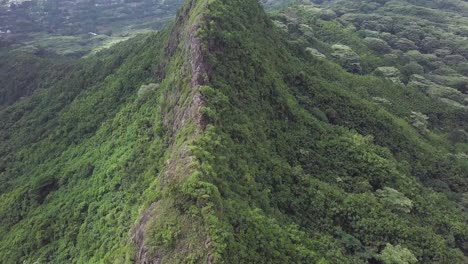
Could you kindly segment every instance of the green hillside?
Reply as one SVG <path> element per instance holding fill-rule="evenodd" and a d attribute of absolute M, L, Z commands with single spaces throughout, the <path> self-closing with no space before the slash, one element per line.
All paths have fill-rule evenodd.
<path fill-rule="evenodd" d="M 461 100 L 463 92 L 447 97 L 411 85 L 401 76 L 400 83 L 374 71 L 379 67 L 403 67 L 401 63 L 383 63 L 385 58 L 369 48 L 359 32 L 347 30 L 347 24 L 338 20 L 315 16 L 312 10 L 329 8 L 298 5 L 267 15 L 257 0 L 186 0 L 176 16 L 176 21 L 163 31 L 139 36 L 118 44 L 91 57 L 73 61 L 47 56 L 44 60 L 58 69 L 37 71 L 25 82 L 35 93 L 0 109 L 0 263 L 322 263 L 466 263 L 468 259 L 468 143 L 464 138 L 468 129 L 468 113 Z M 3 79 L 1 93 L 11 94 L 23 85 Z M 433 76 L 425 67 L 422 78 Z"/>

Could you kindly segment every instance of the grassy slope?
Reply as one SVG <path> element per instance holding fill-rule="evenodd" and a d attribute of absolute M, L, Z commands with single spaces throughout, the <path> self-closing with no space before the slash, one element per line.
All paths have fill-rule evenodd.
<path fill-rule="evenodd" d="M 122 43 L 98 56 L 83 61 L 49 88 L 0 112 L 0 162 L 1 197 L 0 258 L 7 263 L 27 262 L 122 263 L 160 258 L 164 263 L 219 263 L 360 263 L 370 260 L 379 261 L 387 243 L 407 248 L 423 263 L 462 263 L 467 237 L 466 214 L 444 195 L 423 186 L 419 179 L 443 173 L 458 180 L 466 173 L 466 168 L 454 165 L 447 167 L 432 163 L 445 160 L 448 155 L 443 143 L 422 137 L 405 121 L 349 91 L 349 87 L 382 85 L 381 79 L 349 75 L 337 66 L 308 56 L 299 47 L 286 42 L 255 0 L 222 1 L 186 1 L 173 29 Z M 194 62 L 201 61 L 207 68 L 200 80 L 192 80 Z M 133 226 L 141 227 L 143 238 L 134 244 L 131 240 Z M 141 84 L 161 83 L 156 91 L 138 92 Z M 396 198 L 381 190 L 390 187 L 400 191 Z M 194 31 L 201 40 L 201 51 L 196 51 Z M 203 99 L 203 109 L 196 106 L 200 91 Z M 139 220 L 139 215 L 151 215 L 149 222 Z M 133 255 L 144 250 L 143 256 Z"/>

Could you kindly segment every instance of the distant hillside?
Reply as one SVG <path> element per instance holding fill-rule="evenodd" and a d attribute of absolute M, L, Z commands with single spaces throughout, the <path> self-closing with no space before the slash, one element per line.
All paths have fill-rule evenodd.
<path fill-rule="evenodd" d="M 13 1 L 3 0 L 1 4 L 0 15 L 0 29 L 2 32 L 19 33 L 44 32 L 64 34 L 68 35 L 92 32 L 100 34 L 111 34 L 112 30 L 112 26 L 115 22 L 119 22 L 136 19 L 142 19 L 150 17 L 154 20 L 160 20 L 173 15 L 181 2 L 180 0 L 140 0 L 134 1 L 112 0 L 72 0 L 68 1 L 56 0 L 29 0 Z"/>
<path fill-rule="evenodd" d="M 128 39 L 142 33 L 158 30 L 171 21 L 182 0 L 148 0 L 134 1 L 112 0 L 74 0 L 70 1 L 54 0 L 28 0 L 26 1 L 3 1 L 0 7 L 0 53 L 5 53 L 12 49 L 18 49 L 22 52 L 36 52 L 44 49 L 51 52 L 74 57 L 79 57 L 93 53 L 100 49 L 109 47 L 120 41 Z"/>

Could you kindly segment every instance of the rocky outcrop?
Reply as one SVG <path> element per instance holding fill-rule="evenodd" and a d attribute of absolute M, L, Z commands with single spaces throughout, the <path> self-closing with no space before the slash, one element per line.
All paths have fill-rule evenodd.
<path fill-rule="evenodd" d="M 134 227 L 132 238 L 135 243 L 137 247 L 136 257 L 137 263 L 145 264 L 149 264 L 153 263 L 156 264 L 160 263 L 160 258 L 156 257 L 150 259 L 148 252 L 148 248 L 145 243 L 145 227 L 148 223 L 155 213 L 156 204 L 154 203 L 144 212 L 135 228 Z"/>
<path fill-rule="evenodd" d="M 163 69 L 158 70 L 165 79 L 177 78 L 174 89 L 166 96 L 168 101 L 176 102 L 169 108 L 170 112 L 164 113 L 164 124 L 170 132 L 172 139 L 176 138 L 187 129 L 191 130 L 191 134 L 180 143 L 175 142 L 169 148 L 170 157 L 167 161 L 163 172 L 158 180 L 162 192 L 168 185 L 182 181 L 192 174 L 194 169 L 192 165 L 194 160 L 190 152 L 190 143 L 201 134 L 205 127 L 201 111 L 204 105 L 199 89 L 209 79 L 210 71 L 202 45 L 202 40 L 197 36 L 200 26 L 204 22 L 202 14 L 193 12 L 194 8 L 202 5 L 206 8 L 205 1 L 193 0 L 187 2 L 179 14 L 166 47 L 166 61 Z M 142 264 L 161 264 L 164 258 L 162 252 L 150 250 L 146 237 L 148 226 L 163 221 L 159 214 L 172 210 L 165 200 L 161 200 L 154 203 L 142 213 L 140 220 L 133 230 L 133 240 L 136 246 L 135 263 Z M 192 246 L 182 240 L 176 245 L 177 250 L 190 253 Z M 182 75 L 175 76 L 173 70 L 177 68 Z M 179 66 L 177 58 L 183 58 L 183 64 Z M 184 227 L 191 229 L 200 227 Z"/>

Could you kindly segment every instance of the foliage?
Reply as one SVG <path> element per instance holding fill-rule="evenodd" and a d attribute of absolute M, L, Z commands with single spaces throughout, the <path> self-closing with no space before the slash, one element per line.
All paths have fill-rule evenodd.
<path fill-rule="evenodd" d="M 385 248 L 382 252 L 380 256 L 380 257 L 385 264 L 406 264 L 417 263 L 417 260 L 415 256 L 407 249 L 400 246 L 401 245 L 394 246 L 390 244 L 387 244 Z"/>
<path fill-rule="evenodd" d="M 159 91 L 137 104 L 135 100 L 138 88 L 152 80 L 151 69 L 156 69 L 165 35 L 163 34 L 140 37 L 93 58 L 82 61 L 73 70 L 61 72 L 58 77 L 42 83 L 49 86 L 36 91 L 32 96 L 0 111 L 1 125 L 1 198 L 0 258 L 4 263 L 31 262 L 68 262 L 71 258 L 75 262 L 129 262 L 133 257 L 133 245 L 128 238 L 130 229 L 139 213 L 139 205 L 145 202 L 144 191 L 151 187 L 154 177 L 158 174 L 165 148 L 165 136 L 160 124 L 160 111 L 153 105 L 158 105 Z"/>
<path fill-rule="evenodd" d="M 413 207 L 413 202 L 402 194 L 396 190 L 389 187 L 386 187 L 382 190 L 378 190 L 377 192 L 377 196 L 381 199 L 384 204 L 392 208 L 394 208 L 401 211 L 406 213 L 410 213 L 410 212 Z"/>
<path fill-rule="evenodd" d="M 127 263 L 141 260 L 136 252 L 144 252 L 148 258 L 167 263 L 379 263 L 464 263 L 468 236 L 465 194 L 468 189 L 463 143 L 454 135 L 450 144 L 445 132 L 454 128 L 466 130 L 466 113 L 410 86 L 406 88 L 370 74 L 391 59 L 373 53 L 358 33 L 327 16 L 322 20 L 297 7 L 298 19 L 315 31 L 307 35 L 289 18 L 277 13 L 272 16 L 288 27 L 288 33 L 278 28 L 255 0 L 185 1 L 173 26 L 159 33 L 141 36 L 80 61 L 73 71 L 63 73 L 45 89 L 37 90 L 31 97 L 0 110 L 0 237 L 0 258 L 8 263 L 26 262 L 79 263 Z M 314 56 L 307 48 L 313 48 L 330 58 L 338 41 L 358 55 L 362 64 L 362 75 L 349 73 L 332 61 Z M 424 117 L 426 132 L 422 134 L 411 125 L 414 118 Z M 366 4 L 366 10 L 376 10 L 384 4 L 373 1 Z M 140 228 L 141 239 L 135 239 L 134 227 Z M 374 98 L 382 98 L 391 103 L 376 104 Z"/>

